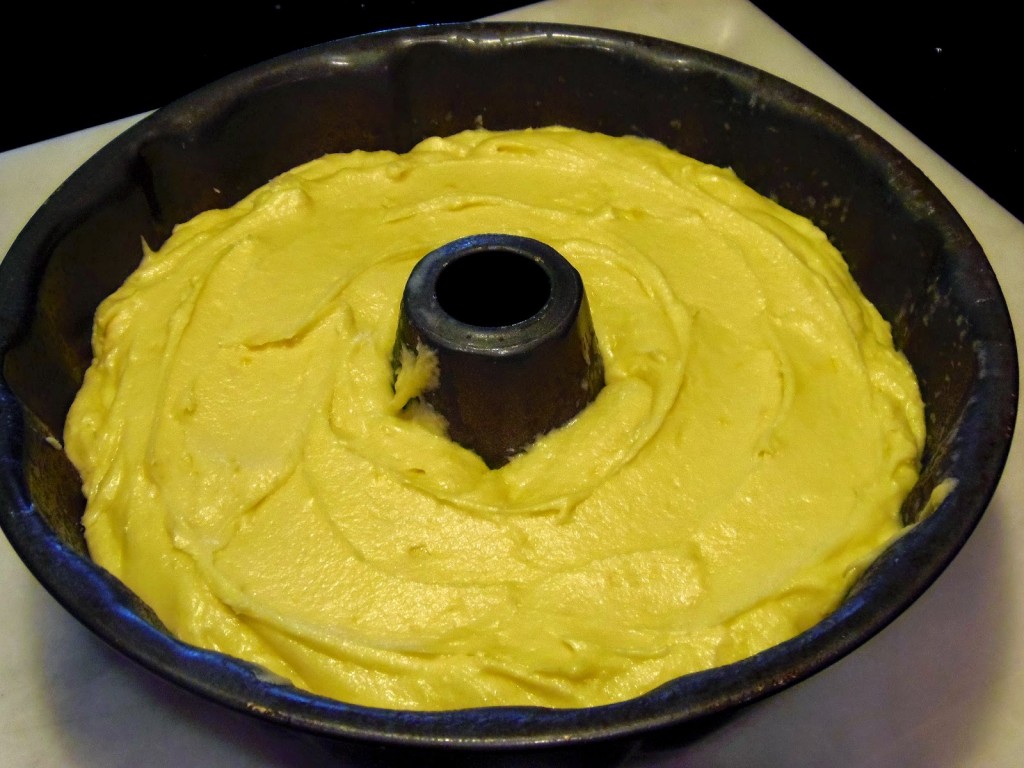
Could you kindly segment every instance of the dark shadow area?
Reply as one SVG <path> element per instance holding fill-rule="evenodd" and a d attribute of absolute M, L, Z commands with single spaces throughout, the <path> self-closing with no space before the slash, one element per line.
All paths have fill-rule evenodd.
<path fill-rule="evenodd" d="M 989 3 L 964 7 L 921 2 L 885 3 L 876 0 L 854 3 L 802 4 L 773 0 L 753 0 L 756 5 L 901 124 L 1020 219 L 1024 217 L 1024 194 L 1018 181 L 1024 172 L 1024 134 L 1020 131 L 1016 80 L 1020 70 L 1018 25 L 1010 21 L 1009 8 Z"/>
<path fill-rule="evenodd" d="M 0 32 L 0 69 L 4 74 L 4 119 L 0 124 L 0 152 L 158 108 L 225 75 L 283 53 L 335 39 L 393 27 L 472 20 L 525 5 L 513 0 L 476 0 L 468 4 L 434 0 L 375 0 L 327 3 L 298 0 L 275 2 L 184 2 L 148 4 L 143 15 L 119 5 L 71 4 L 56 8 L 47 3 L 21 4 L 16 15 L 6 19 Z"/>

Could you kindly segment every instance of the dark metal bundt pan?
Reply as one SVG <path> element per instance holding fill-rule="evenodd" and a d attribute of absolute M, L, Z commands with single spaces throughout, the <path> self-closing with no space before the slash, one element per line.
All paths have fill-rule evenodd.
<path fill-rule="evenodd" d="M 999 287 L 979 245 L 954 209 L 919 171 L 873 132 L 823 101 L 775 77 L 723 57 L 669 42 L 603 30 L 540 24 L 487 23 L 397 30 L 334 42 L 282 57 L 220 81 L 144 119 L 95 155 L 54 194 L 27 225 L 0 268 L 2 340 L 0 521 L 12 544 L 34 574 L 71 613 L 108 642 L 161 676 L 230 707 L 310 732 L 373 743 L 472 749 L 575 745 L 677 726 L 687 729 L 778 691 L 844 656 L 884 627 L 927 588 L 962 546 L 987 506 L 1005 461 L 1015 417 L 1018 376 L 1012 329 Z M 83 507 L 77 475 L 50 437 L 61 435 L 65 414 L 89 362 L 91 321 L 96 306 L 138 264 L 141 238 L 158 247 L 174 226 L 205 209 L 230 205 L 274 175 L 324 153 L 357 149 L 407 150 L 424 137 L 480 126 L 500 129 L 559 124 L 612 134 L 640 134 L 710 163 L 731 167 L 754 188 L 815 221 L 843 251 L 866 294 L 893 324 L 895 339 L 920 376 L 930 429 L 921 479 L 905 504 L 904 517 L 914 527 L 877 561 L 834 614 L 798 637 L 742 662 L 677 679 L 631 701 L 587 709 L 493 708 L 446 712 L 406 712 L 351 706 L 279 684 L 246 663 L 189 647 L 173 639 L 138 599 L 88 559 L 79 522 Z M 932 488 L 947 476 L 959 480 L 956 489 L 929 515 L 919 520 Z"/>

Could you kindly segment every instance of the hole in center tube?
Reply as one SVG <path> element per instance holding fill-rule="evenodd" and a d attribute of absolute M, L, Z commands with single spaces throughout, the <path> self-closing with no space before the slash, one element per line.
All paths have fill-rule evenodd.
<path fill-rule="evenodd" d="M 441 308 L 449 315 L 462 323 L 484 327 L 499 327 L 512 325 L 528 319 L 541 310 L 550 298 L 551 292 L 550 278 L 542 266 L 532 259 L 517 252 L 498 249 L 489 249 L 468 254 L 450 263 L 439 273 L 435 287 L 435 294 Z"/>

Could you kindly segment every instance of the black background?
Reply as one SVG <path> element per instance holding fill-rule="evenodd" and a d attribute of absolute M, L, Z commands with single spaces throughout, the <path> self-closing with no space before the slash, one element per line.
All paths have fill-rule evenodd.
<path fill-rule="evenodd" d="M 496 0 L 461 3 L 421 0 L 350 2 L 211 2 L 139 3 L 110 9 L 86 3 L 59 10 L 48 3 L 18 4 L 19 17 L 8 11 L 0 25 L 0 59 L 5 93 L 0 110 L 0 151 L 5 150 L 159 107 L 227 73 L 284 52 L 331 39 L 388 27 L 473 19 L 524 5 Z M 919 2 L 795 3 L 772 0 L 755 0 L 755 4 L 1018 218 L 1024 219 L 1020 109 L 1022 64 L 1018 53 L 1024 42 L 1004 6 L 993 3 L 946 5 Z"/>

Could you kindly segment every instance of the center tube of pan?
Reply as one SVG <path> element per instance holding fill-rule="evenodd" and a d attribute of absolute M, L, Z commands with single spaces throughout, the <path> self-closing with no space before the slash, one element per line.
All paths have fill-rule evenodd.
<path fill-rule="evenodd" d="M 392 363 L 396 377 L 404 361 L 425 353 L 434 354 L 438 369 L 435 385 L 418 396 L 445 420 L 449 438 L 479 455 L 491 469 L 502 466 L 544 434 L 570 421 L 594 399 L 604 384 L 604 373 L 582 281 L 574 267 L 550 246 L 529 238 L 508 235 L 482 234 L 455 240 L 429 253 L 414 267 L 404 290 Z"/>

